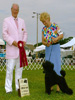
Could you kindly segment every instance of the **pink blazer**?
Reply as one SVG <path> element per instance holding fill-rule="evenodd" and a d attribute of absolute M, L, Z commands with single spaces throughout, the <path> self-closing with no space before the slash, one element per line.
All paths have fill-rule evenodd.
<path fill-rule="evenodd" d="M 27 40 L 27 34 L 25 24 L 23 19 L 19 18 L 18 19 L 18 30 L 16 25 L 14 19 L 11 15 L 11 17 L 5 18 L 3 24 L 3 38 L 6 42 L 6 59 L 10 59 L 17 58 L 19 55 L 19 48 L 12 45 L 13 41 L 15 40 L 17 43 L 19 40 L 24 41 L 26 42 Z"/>

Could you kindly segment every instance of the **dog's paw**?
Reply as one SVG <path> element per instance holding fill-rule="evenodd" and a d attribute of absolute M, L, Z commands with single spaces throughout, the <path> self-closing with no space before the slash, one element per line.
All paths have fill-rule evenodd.
<path fill-rule="evenodd" d="M 66 74 L 67 73 L 63 70 L 61 70 L 60 73 L 64 78 Z"/>
<path fill-rule="evenodd" d="M 46 94 L 50 95 L 51 93 L 51 91 L 45 91 Z"/>
<path fill-rule="evenodd" d="M 45 73 L 45 71 L 42 72 Z"/>

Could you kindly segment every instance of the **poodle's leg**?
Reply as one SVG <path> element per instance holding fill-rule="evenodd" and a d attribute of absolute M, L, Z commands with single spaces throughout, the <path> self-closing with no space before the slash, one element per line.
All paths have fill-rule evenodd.
<path fill-rule="evenodd" d="M 45 92 L 49 94 L 51 93 L 51 90 L 50 87 L 51 89 L 50 84 L 48 77 L 45 77 Z"/>

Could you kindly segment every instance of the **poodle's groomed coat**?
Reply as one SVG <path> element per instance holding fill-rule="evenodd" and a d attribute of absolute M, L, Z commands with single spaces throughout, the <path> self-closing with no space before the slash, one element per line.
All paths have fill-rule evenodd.
<path fill-rule="evenodd" d="M 63 93 L 66 93 L 70 95 L 74 93 L 73 92 L 72 89 L 69 88 L 64 77 L 65 75 L 65 71 L 61 70 L 60 72 L 62 76 L 57 75 L 55 71 L 53 70 L 54 66 L 51 62 L 47 61 L 45 61 L 42 65 L 44 70 L 45 76 L 45 90 L 46 88 L 45 92 L 49 94 L 51 93 L 51 87 L 54 85 L 58 84 L 60 88 Z"/>

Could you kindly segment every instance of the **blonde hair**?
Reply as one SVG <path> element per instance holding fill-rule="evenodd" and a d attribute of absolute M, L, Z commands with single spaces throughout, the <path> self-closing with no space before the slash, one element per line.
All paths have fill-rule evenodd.
<path fill-rule="evenodd" d="M 40 21 L 44 21 L 44 19 L 48 19 L 48 17 L 50 22 L 50 15 L 46 12 L 44 12 L 40 14 Z"/>

